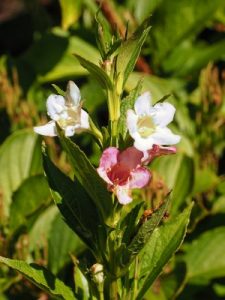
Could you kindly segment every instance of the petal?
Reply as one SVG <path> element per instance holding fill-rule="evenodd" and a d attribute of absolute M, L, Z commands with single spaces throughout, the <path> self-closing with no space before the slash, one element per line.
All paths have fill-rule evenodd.
<path fill-rule="evenodd" d="M 104 150 L 100 160 L 99 168 L 103 168 L 106 172 L 107 171 L 113 166 L 117 163 L 117 159 L 119 152 L 119 150 L 115 147 L 110 147 Z"/>
<path fill-rule="evenodd" d="M 118 156 L 118 163 L 120 163 L 127 166 L 130 170 L 134 169 L 139 165 L 141 164 L 142 156 L 143 158 L 143 153 L 134 147 L 128 147 L 127 149 L 121 152 Z"/>
<path fill-rule="evenodd" d="M 66 126 L 65 130 L 64 128 L 65 136 L 69 137 L 74 135 L 75 133 L 75 126 Z"/>
<path fill-rule="evenodd" d="M 129 182 L 130 189 L 131 188 L 141 188 L 145 186 L 149 183 L 151 176 L 151 174 L 148 169 L 147 169 L 143 167 L 140 167 L 135 170 L 131 172 L 131 178 Z"/>
<path fill-rule="evenodd" d="M 152 117 L 155 124 L 156 125 L 160 127 L 164 127 L 166 126 L 173 120 L 176 109 L 175 108 L 173 105 L 167 102 L 163 102 L 165 103 L 159 103 L 154 106 L 152 111 L 151 114 Z"/>
<path fill-rule="evenodd" d="M 81 96 L 80 91 L 78 87 L 73 81 L 69 81 L 67 86 L 66 97 L 67 101 L 71 103 L 74 106 L 79 106 L 80 104 Z"/>
<path fill-rule="evenodd" d="M 133 133 L 134 135 L 137 131 L 137 125 L 138 117 L 133 110 L 129 109 L 127 112 L 127 117 L 126 121 L 128 130 L 131 136 L 133 137 Z"/>
<path fill-rule="evenodd" d="M 111 186 L 112 185 L 113 185 L 112 181 L 109 179 L 106 171 L 104 168 L 99 167 L 98 169 L 97 167 L 97 171 L 100 177 Z"/>
<path fill-rule="evenodd" d="M 139 96 L 135 102 L 134 108 L 136 113 L 138 116 L 145 115 L 149 115 L 151 111 L 152 108 L 151 103 L 151 96 L 149 92 L 146 92 Z"/>
<path fill-rule="evenodd" d="M 117 197 L 120 204 L 125 205 L 133 201 L 132 200 L 132 199 L 130 195 L 131 193 L 130 189 L 125 185 L 126 186 L 117 186 L 115 192 Z"/>
<path fill-rule="evenodd" d="M 178 135 L 173 134 L 171 130 L 169 128 L 165 127 L 163 128 L 157 127 L 155 133 L 152 134 L 151 137 L 154 142 L 154 144 L 161 145 L 171 145 L 179 143 L 181 137 Z"/>
<path fill-rule="evenodd" d="M 41 135 L 48 136 L 57 136 L 57 132 L 56 128 L 55 123 L 54 121 L 50 121 L 50 122 L 42 126 L 40 126 L 34 127 L 34 131 L 39 134 Z"/>
<path fill-rule="evenodd" d="M 81 117 L 80 123 L 81 123 L 80 127 L 85 129 L 89 129 L 90 127 L 89 120 L 89 116 L 88 114 L 85 110 L 81 109 L 81 114 L 80 119 Z"/>
<path fill-rule="evenodd" d="M 51 119 L 57 121 L 59 118 L 59 114 L 63 112 L 65 109 L 65 100 L 63 96 L 53 94 L 48 97 L 46 105 L 47 107 L 47 112 Z"/>
<path fill-rule="evenodd" d="M 134 147 L 143 152 L 144 152 L 152 148 L 153 144 L 155 144 L 154 139 L 152 139 L 152 135 L 150 135 L 150 136 L 146 138 L 142 138 L 139 134 L 140 133 L 136 133 L 133 138 L 134 138 Z"/>

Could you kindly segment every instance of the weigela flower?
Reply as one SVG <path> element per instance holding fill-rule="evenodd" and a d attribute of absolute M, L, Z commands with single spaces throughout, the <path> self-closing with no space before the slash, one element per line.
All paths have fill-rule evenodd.
<path fill-rule="evenodd" d="M 106 181 L 108 185 L 108 189 L 113 192 L 117 196 L 119 203 L 124 205 L 130 203 L 132 200 L 131 194 L 131 190 L 135 188 L 141 188 L 148 184 L 151 176 L 150 172 L 145 167 L 141 166 L 142 163 L 143 153 L 134 147 L 130 147 L 125 150 L 121 152 L 115 147 L 110 147 L 105 149 L 101 157 L 100 162 L 99 168 L 97 170 L 100 176 Z"/>
<path fill-rule="evenodd" d="M 56 121 L 61 128 L 65 131 L 65 136 L 72 136 L 76 133 L 79 133 L 85 130 L 89 129 L 89 118 L 88 113 L 81 108 L 82 105 L 81 100 L 80 90 L 74 82 L 69 81 L 65 97 L 58 95 L 53 94 L 48 97 L 46 105 L 47 107 L 47 113 L 52 120 L 45 125 L 41 126 L 34 127 L 34 131 L 39 134 L 49 136 L 57 136 Z"/>
<path fill-rule="evenodd" d="M 154 144 L 159 145 L 170 145 L 177 144 L 180 140 L 180 136 L 173 134 L 171 130 L 167 126 L 173 119 L 175 112 L 174 106 L 167 102 L 162 103 L 158 103 L 153 106 L 151 104 L 151 98 L 149 92 L 147 92 L 138 97 L 134 106 L 134 110 L 129 109 L 127 113 L 127 127 L 129 132 L 131 136 L 134 140 L 134 145 L 137 149 L 141 151 L 151 150 Z"/>

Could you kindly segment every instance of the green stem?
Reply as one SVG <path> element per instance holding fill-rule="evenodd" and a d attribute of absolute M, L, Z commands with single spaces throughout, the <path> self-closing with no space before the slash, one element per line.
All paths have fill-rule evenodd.
<path fill-rule="evenodd" d="M 135 261 L 135 265 L 134 280 L 134 286 L 133 291 L 132 300 L 135 300 L 136 299 L 136 295 L 138 290 L 138 279 L 139 267 L 139 263 L 138 256 L 136 256 Z"/>
<path fill-rule="evenodd" d="M 115 279 L 110 283 L 109 290 L 109 297 L 110 295 L 109 299 L 112 300 L 118 300 L 118 296 L 117 291 L 118 291 L 117 280 Z"/>

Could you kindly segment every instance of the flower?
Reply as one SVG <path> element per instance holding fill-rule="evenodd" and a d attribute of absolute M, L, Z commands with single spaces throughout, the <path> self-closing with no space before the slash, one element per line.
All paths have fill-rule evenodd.
<path fill-rule="evenodd" d="M 101 157 L 100 162 L 99 168 L 97 169 L 98 173 L 108 184 L 108 189 L 116 194 L 119 202 L 124 205 L 130 203 L 132 200 L 131 194 L 131 190 L 135 188 L 141 188 L 147 185 L 151 177 L 150 173 L 146 168 L 141 166 L 142 163 L 143 153 L 134 147 L 130 147 L 125 150 L 121 152 L 115 147 L 110 147 L 105 149 Z"/>
<path fill-rule="evenodd" d="M 65 131 L 65 136 L 72 136 L 76 133 L 79 133 L 85 130 L 89 129 L 90 125 L 89 124 L 89 118 L 88 113 L 81 108 L 82 105 L 81 100 L 80 90 L 74 82 L 70 81 L 69 80 L 65 97 L 58 95 L 53 94 L 48 97 L 46 105 L 47 107 L 47 113 L 52 120 L 45 125 L 41 126 L 34 127 L 34 131 L 39 134 L 49 136 L 57 136 L 56 121 L 61 128 Z"/>
<path fill-rule="evenodd" d="M 170 145 L 177 144 L 180 140 L 180 136 L 173 134 L 171 130 L 167 126 L 173 119 L 175 111 L 174 106 L 167 102 L 158 103 L 153 106 L 151 104 L 151 100 L 150 93 L 146 92 L 139 97 L 137 99 L 134 106 L 134 110 L 129 109 L 127 113 L 127 127 L 129 132 L 131 136 L 134 140 L 134 145 L 137 149 L 141 151 L 151 150 L 154 144 L 159 145 Z"/>

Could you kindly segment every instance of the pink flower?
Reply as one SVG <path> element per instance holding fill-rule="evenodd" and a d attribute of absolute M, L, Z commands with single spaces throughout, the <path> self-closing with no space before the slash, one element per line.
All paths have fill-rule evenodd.
<path fill-rule="evenodd" d="M 176 147 L 165 147 L 154 144 L 152 147 L 152 149 L 145 151 L 142 153 L 144 154 L 142 159 L 142 163 L 146 165 L 150 163 L 153 159 L 159 156 L 165 155 L 176 154 Z"/>
<path fill-rule="evenodd" d="M 100 160 L 100 164 L 97 170 L 99 175 L 108 183 L 108 189 L 116 194 L 119 202 L 124 205 L 130 203 L 132 200 L 131 194 L 131 190 L 135 188 L 141 188 L 147 185 L 150 179 L 151 175 L 149 171 L 144 167 L 141 166 L 142 163 L 143 153 L 134 147 L 130 147 L 125 150 L 121 152 L 115 147 L 108 147 L 103 153 Z"/>

